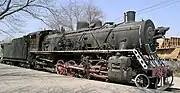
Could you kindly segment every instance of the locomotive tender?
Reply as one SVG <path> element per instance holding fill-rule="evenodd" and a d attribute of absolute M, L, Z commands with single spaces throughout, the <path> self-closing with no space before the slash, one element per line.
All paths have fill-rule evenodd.
<path fill-rule="evenodd" d="M 141 21 L 135 21 L 135 11 L 129 11 L 124 14 L 124 22 L 117 24 L 112 23 L 114 22 L 108 22 L 103 25 L 101 21 L 97 20 L 90 25 L 86 22 L 77 22 L 77 31 L 66 31 L 62 27 L 61 31 L 52 30 L 48 30 L 31 33 L 23 37 L 19 38 L 13 39 L 11 43 L 6 43 L 2 44 L 3 52 L 3 62 L 8 64 L 12 64 L 25 67 L 36 69 L 44 69 L 52 71 L 56 71 L 58 74 L 91 79 L 91 78 L 103 80 L 111 82 L 126 83 L 135 83 L 136 86 L 145 88 L 149 87 L 160 88 L 167 88 L 172 86 L 173 78 L 173 74 L 172 70 L 161 61 L 158 57 L 156 53 L 156 46 L 159 44 L 155 41 L 160 38 L 163 38 L 167 30 L 169 30 L 169 27 L 160 27 L 156 28 L 151 20 Z"/>

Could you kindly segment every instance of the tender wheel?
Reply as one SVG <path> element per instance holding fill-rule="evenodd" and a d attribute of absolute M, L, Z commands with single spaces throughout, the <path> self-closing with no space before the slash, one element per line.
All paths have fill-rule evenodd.
<path fill-rule="evenodd" d="M 135 81 L 134 81 L 136 86 L 138 87 L 145 88 L 149 87 L 150 82 L 148 77 L 144 74 L 139 74 L 135 77 Z"/>

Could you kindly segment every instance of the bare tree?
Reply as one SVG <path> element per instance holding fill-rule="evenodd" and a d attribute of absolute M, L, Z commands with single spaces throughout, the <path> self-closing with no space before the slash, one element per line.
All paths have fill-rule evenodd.
<path fill-rule="evenodd" d="M 50 28 L 56 29 L 60 29 L 61 26 L 63 26 L 67 28 L 70 28 L 70 30 L 75 30 L 74 27 L 78 20 L 79 21 L 86 21 L 90 23 L 94 20 L 96 19 L 100 19 L 103 18 L 103 13 L 99 8 L 89 1 L 85 2 L 78 3 L 76 0 L 68 0 L 68 3 L 66 4 L 60 5 L 58 9 L 51 15 L 49 17 L 48 21 L 49 23 L 48 24 L 52 27 Z"/>
<path fill-rule="evenodd" d="M 44 22 L 45 23 L 44 19 L 46 14 L 52 12 L 52 11 L 51 7 L 50 2 L 54 1 L 52 0 L 0 0 L 0 25 L 1 25 L 0 29 L 0 33 L 4 33 L 9 35 L 12 36 L 11 32 L 12 33 L 15 33 L 20 31 L 19 29 L 23 26 L 24 22 L 24 20 L 21 20 L 26 18 L 29 16 L 30 16 L 34 18 L 38 19 Z M 8 31 L 6 30 L 9 29 Z"/>

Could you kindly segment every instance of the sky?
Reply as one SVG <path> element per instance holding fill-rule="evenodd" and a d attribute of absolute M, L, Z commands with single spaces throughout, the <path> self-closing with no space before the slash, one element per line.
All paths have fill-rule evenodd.
<path fill-rule="evenodd" d="M 92 3 L 96 5 L 99 9 L 103 11 L 104 15 L 104 20 L 107 21 L 114 21 L 119 22 L 123 21 L 123 13 L 129 10 L 132 10 L 137 11 L 143 9 L 148 7 L 162 2 L 171 1 L 180 1 L 180 0 L 92 0 Z M 171 5 L 165 6 L 167 7 L 162 7 L 155 10 L 145 12 L 141 14 L 140 14 L 137 12 L 136 18 L 137 22 L 139 19 L 139 21 L 143 19 L 145 20 L 150 19 L 153 21 L 156 27 L 162 26 L 166 26 L 170 27 L 170 30 L 167 32 L 166 37 L 175 36 L 180 37 L 180 29 L 179 31 L 180 25 L 180 6 L 180 2 L 178 2 Z M 26 21 L 26 26 L 25 24 L 24 30 L 26 30 L 26 34 L 30 32 L 33 32 L 44 29 L 47 29 L 46 25 L 44 24 L 40 21 L 33 19 L 28 19 L 24 21 Z M 58 0 L 60 1 L 55 4 L 62 3 L 60 4 L 67 2 L 67 0 Z M 78 0 L 80 2 L 85 0 Z"/>
<path fill-rule="evenodd" d="M 120 17 L 119 20 L 123 21 L 123 18 L 121 16 L 123 16 L 123 13 L 129 10 L 133 10 L 137 11 L 162 2 L 175 1 L 173 2 L 180 1 L 180 0 L 105 0 L 96 0 L 92 1 L 105 13 L 105 19 L 111 21 L 117 20 L 119 16 Z M 168 37 L 172 36 L 176 36 L 180 37 L 180 29 L 179 31 L 180 25 L 180 2 L 178 2 L 171 5 L 154 10 L 150 12 L 145 12 L 141 14 L 137 14 L 139 13 L 137 12 L 136 19 L 136 20 L 140 20 L 144 19 L 145 20 L 149 19 L 153 20 L 154 23 L 156 27 L 161 26 L 166 26 L 170 27 L 170 29 L 167 33 L 166 36 Z"/>

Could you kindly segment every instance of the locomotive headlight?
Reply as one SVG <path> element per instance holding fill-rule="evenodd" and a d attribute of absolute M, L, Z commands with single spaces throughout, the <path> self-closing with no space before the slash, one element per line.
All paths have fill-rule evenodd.
<path fill-rule="evenodd" d="M 148 27 L 148 30 L 147 28 L 149 35 L 150 36 L 154 36 L 155 32 L 152 27 Z"/>

